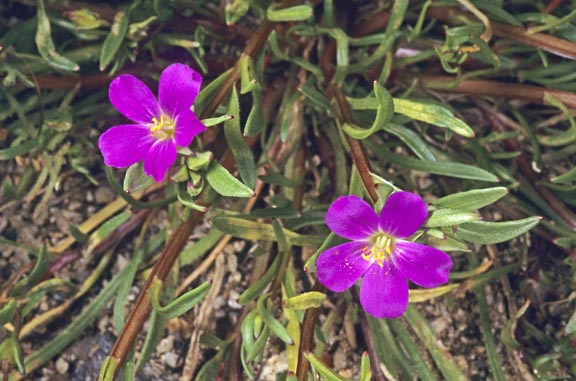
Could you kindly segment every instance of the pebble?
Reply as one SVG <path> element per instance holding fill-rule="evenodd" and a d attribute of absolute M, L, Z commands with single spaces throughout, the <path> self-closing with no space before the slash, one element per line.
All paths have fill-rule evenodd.
<path fill-rule="evenodd" d="M 59 357 L 56 362 L 55 365 L 56 369 L 59 374 L 66 374 L 69 368 L 69 363 L 63 357 Z"/>
<path fill-rule="evenodd" d="M 110 188 L 100 187 L 94 192 L 94 198 L 97 204 L 107 204 L 114 198 L 114 194 L 112 190 Z"/>

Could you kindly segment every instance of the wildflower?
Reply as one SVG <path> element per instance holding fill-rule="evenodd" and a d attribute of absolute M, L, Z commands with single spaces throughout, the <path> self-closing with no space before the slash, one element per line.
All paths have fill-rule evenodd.
<path fill-rule="evenodd" d="M 118 168 L 124 168 L 143 160 L 145 173 L 151 176 L 158 182 L 162 181 L 167 171 L 177 158 L 177 146 L 186 147 L 191 143 L 194 137 L 205 130 L 205 126 L 190 109 L 199 91 L 202 79 L 200 74 L 184 64 L 172 64 L 163 71 L 160 78 L 157 101 L 153 93 L 143 82 L 131 75 L 120 75 L 110 83 L 109 96 L 112 105 L 122 114 L 137 124 L 125 124 L 112 127 L 100 136 L 98 143 L 106 165 Z"/>
<path fill-rule="evenodd" d="M 436 287 L 447 282 L 452 263 L 450 256 L 435 248 L 406 240 L 420 228 L 427 218 L 428 213 L 426 205 L 418 195 L 407 192 L 396 192 L 389 196 L 379 216 L 368 203 L 356 196 L 339 197 L 330 207 L 325 217 L 326 224 L 336 234 L 352 241 L 330 248 L 319 255 L 317 262 L 317 273 L 319 281 L 329 289 L 335 292 L 341 292 L 353 286 L 359 278 L 364 276 L 360 289 L 360 303 L 368 313 L 377 318 L 392 318 L 401 316 L 407 307 L 408 301 L 408 279 L 420 286 L 427 288 Z"/>

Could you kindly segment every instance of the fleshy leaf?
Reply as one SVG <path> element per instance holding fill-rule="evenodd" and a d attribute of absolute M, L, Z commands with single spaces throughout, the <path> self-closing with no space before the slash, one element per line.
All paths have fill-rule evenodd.
<path fill-rule="evenodd" d="M 490 222 L 480 221 L 472 222 L 460 225 L 455 234 L 457 238 L 470 242 L 481 244 L 492 244 L 507 241 L 516 237 L 528 231 L 538 224 L 542 217 L 530 217 L 525 219 L 503 222 Z"/>
<path fill-rule="evenodd" d="M 236 178 L 224 167 L 215 161 L 211 161 L 206 174 L 206 179 L 212 188 L 222 196 L 237 197 L 252 197 L 254 194 L 253 190 L 251 189 Z"/>

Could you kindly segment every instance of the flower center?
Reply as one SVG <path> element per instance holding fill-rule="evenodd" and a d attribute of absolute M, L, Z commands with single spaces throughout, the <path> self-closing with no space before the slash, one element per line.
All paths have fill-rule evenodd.
<path fill-rule="evenodd" d="M 159 120 L 156 118 L 152 118 L 152 125 L 150 129 L 150 132 L 153 137 L 160 140 L 172 139 L 174 137 L 175 123 L 172 119 L 162 113 Z"/>
<path fill-rule="evenodd" d="M 393 238 L 387 235 L 379 233 L 372 237 L 371 241 L 371 245 L 364 248 L 362 256 L 366 261 L 375 262 L 381 267 L 383 266 L 383 262 L 391 255 L 394 248 L 395 243 Z"/>

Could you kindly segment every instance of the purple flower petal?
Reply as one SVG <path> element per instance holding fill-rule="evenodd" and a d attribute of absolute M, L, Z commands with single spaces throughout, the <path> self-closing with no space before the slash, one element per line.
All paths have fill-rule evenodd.
<path fill-rule="evenodd" d="M 189 146 L 195 136 L 205 131 L 206 128 L 193 112 L 189 110 L 185 110 L 176 117 L 175 124 L 176 125 L 174 139 L 177 145 L 180 146 L 185 147 Z"/>
<path fill-rule="evenodd" d="M 173 64 L 164 69 L 160 78 L 158 94 L 160 106 L 165 113 L 174 118 L 185 110 L 189 110 L 197 96 L 201 85 L 202 79 L 201 75 L 186 65 L 182 64 Z"/>
<path fill-rule="evenodd" d="M 383 262 L 381 267 L 375 263 L 365 273 L 360 290 L 360 302 L 365 311 L 376 318 L 395 318 L 401 316 L 406 310 L 408 303 L 408 286 L 406 278 L 396 269 L 391 261 L 388 260 Z"/>
<path fill-rule="evenodd" d="M 399 271 L 407 278 L 416 284 L 423 287 L 430 288 L 435 287 L 448 282 L 449 273 L 453 265 L 451 257 L 444 252 L 435 248 L 425 245 L 417 243 L 402 241 L 397 241 L 393 254 L 393 260 Z"/>
<path fill-rule="evenodd" d="M 362 258 L 362 253 L 367 247 L 367 243 L 357 242 L 348 242 L 328 249 L 321 253 L 317 260 L 317 275 L 320 282 L 329 289 L 335 292 L 341 292 L 351 287 L 364 273 L 370 266 L 370 262 Z"/>
<path fill-rule="evenodd" d="M 119 168 L 127 167 L 144 159 L 150 148 L 154 142 L 154 138 L 151 136 L 150 131 L 147 127 L 140 125 L 119 125 L 110 128 L 99 137 L 98 145 L 104 158 L 104 163 L 109 166 Z"/>
<path fill-rule="evenodd" d="M 425 221 L 428 215 L 427 206 L 419 195 L 408 192 L 395 192 L 388 197 L 382 210 L 380 215 L 379 228 L 385 233 L 397 238 L 405 238 L 410 236 L 416 232 L 422 225 Z"/>
<path fill-rule="evenodd" d="M 157 182 L 161 182 L 164 178 L 167 171 L 176 159 L 177 155 L 174 141 L 170 139 L 171 140 L 160 140 L 155 142 L 151 147 L 148 153 L 144 159 L 144 171 L 147 175 L 151 175 L 155 180 Z"/>
<path fill-rule="evenodd" d="M 152 118 L 160 116 L 160 109 L 153 93 L 142 81 L 131 75 L 120 75 L 111 82 L 109 89 L 109 97 L 112 104 L 119 112 L 132 121 L 142 124 L 148 124 L 152 122 Z"/>
<path fill-rule="evenodd" d="M 367 238 L 377 230 L 378 224 L 378 217 L 371 206 L 367 202 L 356 196 L 352 195 L 340 197 L 332 203 L 325 216 L 326 223 L 331 230 L 338 235 L 346 239 L 355 240 L 363 239 Z"/>

